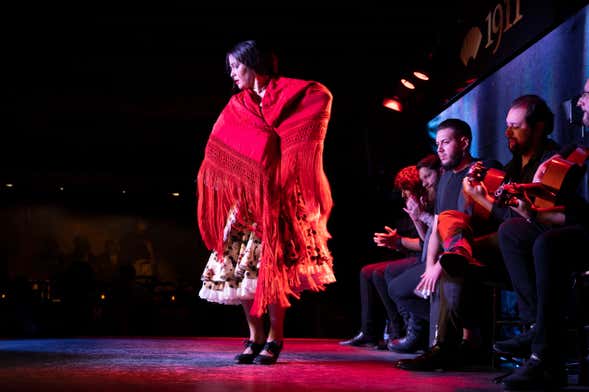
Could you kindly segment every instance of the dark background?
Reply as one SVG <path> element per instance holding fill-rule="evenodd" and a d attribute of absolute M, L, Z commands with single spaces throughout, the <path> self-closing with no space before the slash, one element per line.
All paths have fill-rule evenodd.
<path fill-rule="evenodd" d="M 425 125 L 471 83 L 500 65 L 509 53 L 466 76 L 455 71 L 460 42 L 473 16 L 480 18 L 495 2 L 448 1 L 425 4 L 330 6 L 302 2 L 294 6 L 240 5 L 207 6 L 181 2 L 151 5 L 123 3 L 20 5 L 6 10 L 0 29 L 3 51 L 0 174 L 0 271 L 4 309 L 12 320 L 0 332 L 7 334 L 58 334 L 62 333 L 236 335 L 243 333 L 239 308 L 206 303 L 197 298 L 200 276 L 208 255 L 196 230 L 195 178 L 212 124 L 232 93 L 230 79 L 225 72 L 225 52 L 237 42 L 247 39 L 267 40 L 276 48 L 282 75 L 320 81 L 335 95 L 325 149 L 325 169 L 332 186 L 335 206 L 329 225 L 337 280 L 325 293 L 308 293 L 288 311 L 288 336 L 345 336 L 358 329 L 358 272 L 364 264 L 397 256 L 376 249 L 371 234 L 386 225 L 403 225 L 399 195 L 392 190 L 392 179 L 397 170 L 416 161 L 432 149 Z M 105 283 L 89 272 L 70 269 L 76 254 L 75 240 L 84 239 L 93 258 L 103 253 L 106 240 L 118 242 L 137 234 L 137 222 L 147 225 L 143 236 L 152 242 L 159 270 L 157 282 L 114 287 L 123 280 L 120 273 Z M 426 68 L 433 74 L 432 81 L 408 97 L 398 80 L 417 68 Z M 543 25 L 547 29 L 585 2 L 560 2 L 558 7 L 545 0 L 550 17 Z M 382 99 L 393 94 L 405 99 L 405 109 L 401 114 L 382 107 Z M 68 292 L 74 295 L 76 302 L 64 300 Z M 230 322 L 212 322 L 216 317 Z"/>

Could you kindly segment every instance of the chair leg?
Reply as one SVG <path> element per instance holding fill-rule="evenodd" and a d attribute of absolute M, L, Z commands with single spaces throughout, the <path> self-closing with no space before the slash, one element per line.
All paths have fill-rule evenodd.
<path fill-rule="evenodd" d="M 575 275 L 575 280 L 574 284 L 575 288 L 576 306 L 578 313 L 576 318 L 577 322 L 577 336 L 579 347 L 579 375 L 578 384 L 584 386 L 589 385 L 589 374 L 588 351 L 589 351 L 587 339 L 587 334 L 585 329 L 584 314 L 584 300 L 583 296 L 584 280 L 588 277 L 587 272 L 582 272 Z"/>
<path fill-rule="evenodd" d="M 492 287 L 492 314 L 491 337 L 491 345 L 495 343 L 497 336 L 497 318 L 499 302 L 498 299 L 499 292 L 500 290 L 496 287 Z M 496 356 L 491 346 L 491 368 L 497 368 L 497 360 Z"/>

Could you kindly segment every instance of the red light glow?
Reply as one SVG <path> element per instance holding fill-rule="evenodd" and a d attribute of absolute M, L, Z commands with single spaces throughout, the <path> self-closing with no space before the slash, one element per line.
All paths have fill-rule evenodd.
<path fill-rule="evenodd" d="M 396 99 L 386 98 L 383 102 L 383 106 L 384 106 L 392 110 L 400 112 L 402 111 L 402 106 L 400 102 Z"/>

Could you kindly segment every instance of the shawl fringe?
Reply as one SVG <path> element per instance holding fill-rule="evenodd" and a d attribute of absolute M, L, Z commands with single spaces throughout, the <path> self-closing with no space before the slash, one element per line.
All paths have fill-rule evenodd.
<path fill-rule="evenodd" d="M 198 224 L 205 246 L 222 254 L 226 235 L 223 231 L 231 208 L 238 208 L 238 218 L 242 224 L 250 224 L 262 241 L 262 252 L 256 292 L 251 312 L 258 316 L 264 313 L 268 305 L 275 304 L 285 307 L 290 306 L 288 296 L 299 297 L 296 288 L 302 286 L 312 290 L 322 290 L 325 283 L 313 280 L 312 273 L 301 274 L 308 262 L 305 235 L 296 225 L 297 213 L 305 213 L 308 221 L 314 222 L 314 229 L 320 245 L 326 247 L 326 242 L 330 237 L 326 226 L 332 207 L 331 191 L 323 169 L 323 144 L 330 115 L 332 96 L 326 88 L 318 83 L 294 79 L 278 78 L 270 81 L 261 107 L 252 92 L 244 91 L 232 97 L 215 124 L 205 151 L 205 158 L 198 172 Z M 305 211 L 297 211 L 297 191 L 304 201 Z M 284 254 L 286 248 L 293 250 L 294 256 Z"/>

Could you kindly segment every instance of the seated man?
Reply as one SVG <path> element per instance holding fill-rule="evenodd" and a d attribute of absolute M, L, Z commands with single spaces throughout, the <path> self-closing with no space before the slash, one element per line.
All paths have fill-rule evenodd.
<path fill-rule="evenodd" d="M 564 311 L 572 271 L 584 270 L 589 267 L 589 262 L 585 256 L 585 247 L 589 240 L 589 203 L 579 196 L 573 195 L 562 200 L 564 211 L 538 210 L 530 207 L 528 203 L 520 201 L 518 211 L 521 216 L 507 220 L 499 228 L 500 248 L 515 291 L 518 298 L 520 317 L 533 324 L 532 328 L 526 333 L 509 340 L 496 343 L 494 347 L 497 351 L 506 352 L 516 355 L 529 355 L 527 362 L 502 381 L 505 386 L 511 390 L 521 390 L 537 388 L 557 388 L 566 384 L 567 378 L 564 370 L 565 322 Z M 589 127 L 589 78 L 585 85 L 585 90 L 578 103 L 583 111 L 583 124 Z M 546 163 L 538 168 L 536 179 L 541 182 Z M 567 157 L 572 148 L 562 150 L 560 156 Z"/>
<path fill-rule="evenodd" d="M 475 187 L 468 177 L 463 175 L 461 180 L 466 199 L 439 215 L 437 224 L 438 232 L 437 240 L 442 244 L 445 251 L 440 258 L 440 263 L 445 272 L 440 287 L 440 307 L 438 326 L 438 342 L 450 339 L 455 347 L 460 341 L 460 324 L 465 327 L 461 346 L 464 352 L 453 349 L 440 351 L 440 344 L 435 345 L 431 351 L 412 361 L 401 361 L 398 366 L 413 370 L 426 370 L 455 367 L 468 360 L 467 356 L 471 349 L 472 342 L 479 339 L 476 335 L 477 319 L 472 312 L 476 307 L 476 303 L 462 300 L 465 285 L 471 285 L 469 289 L 476 289 L 476 277 L 473 283 L 473 269 L 467 268 L 468 264 L 475 265 L 479 264 L 472 257 L 473 234 L 481 235 L 494 231 L 500 221 L 515 214 L 508 208 L 501 205 L 488 195 L 483 185 Z M 513 157 L 506 167 L 505 180 L 530 182 L 538 165 L 549 157 L 557 146 L 548 136 L 552 132 L 554 116 L 544 100 L 535 95 L 525 95 L 514 99 L 506 116 L 507 129 L 505 133 Z M 493 217 L 496 219 L 480 219 L 480 212 L 486 217 Z M 477 213 L 471 216 L 476 206 Z M 464 305 L 470 305 L 471 309 Z"/>
<path fill-rule="evenodd" d="M 437 128 L 436 141 L 441 162 L 446 171 L 442 176 L 438 185 L 433 230 L 428 245 L 425 270 L 416 289 L 427 294 L 435 294 L 440 297 L 439 319 L 437 323 L 438 331 L 435 344 L 422 355 L 412 359 L 398 361 L 395 366 L 408 370 L 431 370 L 439 368 L 455 367 L 460 359 L 462 347 L 477 345 L 476 323 L 472 316 L 474 312 L 466 307 L 472 302 L 465 300 L 465 287 L 473 282 L 461 276 L 456 277 L 448 270 L 468 262 L 476 263 L 472 256 L 472 229 L 470 225 L 470 210 L 462 194 L 462 180 L 466 176 L 473 161 L 470 151 L 472 136 L 470 126 L 460 119 L 449 119 L 442 122 Z"/>

